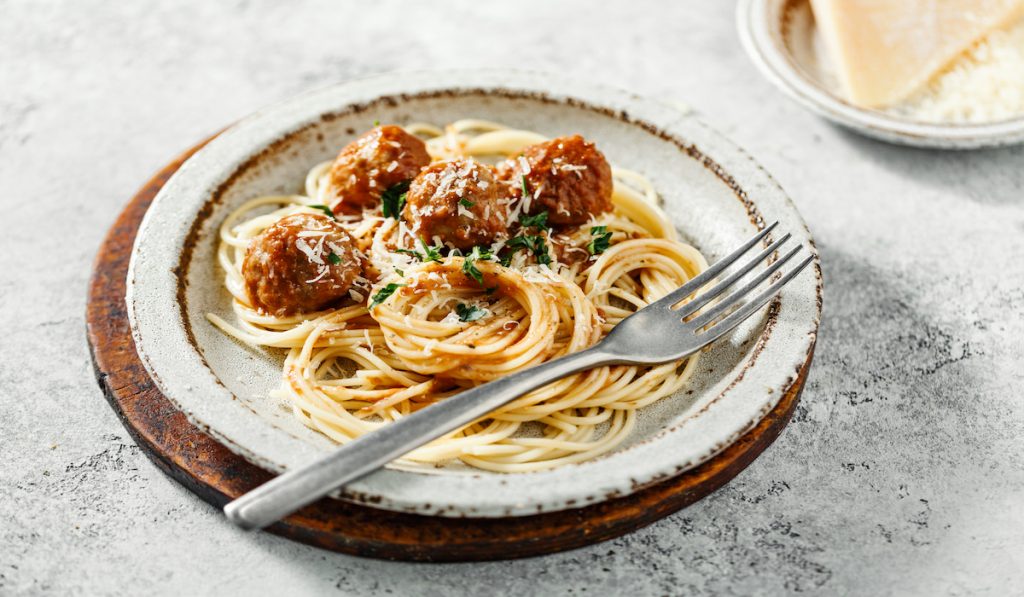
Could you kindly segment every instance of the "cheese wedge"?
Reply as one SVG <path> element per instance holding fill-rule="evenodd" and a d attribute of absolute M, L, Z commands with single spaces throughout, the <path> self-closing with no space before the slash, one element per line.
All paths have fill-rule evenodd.
<path fill-rule="evenodd" d="M 1006 26 L 1024 15 L 1024 0 L 810 0 L 816 22 L 848 100 L 861 107 L 879 108 L 891 105 L 905 99 L 974 43 L 992 31 Z"/>

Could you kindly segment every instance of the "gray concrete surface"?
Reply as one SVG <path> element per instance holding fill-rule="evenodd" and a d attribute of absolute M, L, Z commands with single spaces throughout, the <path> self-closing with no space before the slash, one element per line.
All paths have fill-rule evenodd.
<path fill-rule="evenodd" d="M 479 594 L 701 594 L 1024 595 L 1024 265 L 1024 148 L 943 154 L 883 145 L 835 128 L 794 105 L 763 81 L 743 55 L 734 32 L 731 2 L 698 0 L 675 2 L 391 2 L 0 2 L 0 322 L 6 334 L 0 346 L 0 594 Z M 262 105 L 317 86 L 394 68 L 512 66 L 556 71 L 687 103 L 762 161 L 797 201 L 820 245 L 826 280 L 826 304 L 816 360 L 797 417 L 776 444 L 726 488 L 685 511 L 623 538 L 569 553 L 521 561 L 457 565 L 417 565 L 366 560 L 326 553 L 264 534 L 244 534 L 151 465 L 127 436 L 94 383 L 84 337 L 83 310 L 91 259 L 105 230 L 135 188 L 175 153 Z"/>

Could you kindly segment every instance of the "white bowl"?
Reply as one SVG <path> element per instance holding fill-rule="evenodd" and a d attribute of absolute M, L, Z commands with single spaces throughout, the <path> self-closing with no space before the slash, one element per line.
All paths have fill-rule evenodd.
<path fill-rule="evenodd" d="M 1014 144 L 1024 141 L 1024 117 L 983 124 L 937 124 L 914 121 L 880 111 L 860 108 L 844 100 L 839 92 L 837 83 L 822 66 L 815 24 L 808 0 L 740 0 L 737 9 L 737 27 L 745 50 L 764 76 L 786 94 L 819 115 L 867 136 L 898 144 L 947 149 L 966 149 Z"/>
<path fill-rule="evenodd" d="M 331 87 L 279 104 L 240 121 L 191 157 L 158 194 L 139 230 L 128 277 L 127 306 L 139 354 L 161 391 L 196 424 L 236 453 L 269 470 L 280 471 L 308 463 L 333 447 L 329 440 L 302 425 L 266 392 L 279 384 L 281 353 L 251 350 L 231 340 L 206 321 L 207 311 L 233 319 L 215 258 L 217 226 L 233 208 L 252 196 L 300 190 L 304 174 L 378 119 L 385 122 L 433 121 L 443 123 L 466 117 L 481 117 L 554 135 L 578 132 L 595 141 L 612 162 L 646 173 L 664 196 L 666 209 L 683 234 L 712 260 L 726 254 L 766 221 L 774 221 L 814 252 L 813 242 L 800 215 L 781 189 L 749 156 L 698 121 L 669 106 L 619 91 L 573 83 L 562 77 L 502 71 L 397 74 Z M 342 498 L 385 509 L 443 516 L 501 517 L 572 508 L 631 493 L 705 462 L 756 424 L 794 384 L 812 354 L 821 309 L 821 272 L 816 266 L 786 287 L 773 307 L 745 323 L 702 358 L 699 375 L 684 390 L 642 410 L 637 430 L 620 449 L 592 461 L 535 473 L 495 474 L 457 466 L 426 471 L 388 468 L 343 489 Z"/>

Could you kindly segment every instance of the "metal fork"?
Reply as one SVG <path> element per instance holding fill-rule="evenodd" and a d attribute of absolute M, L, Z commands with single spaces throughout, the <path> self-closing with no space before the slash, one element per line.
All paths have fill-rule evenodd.
<path fill-rule="evenodd" d="M 719 282 L 676 308 L 678 304 L 705 287 L 759 243 L 776 227 L 777 222 L 767 227 L 736 250 L 681 287 L 624 319 L 599 343 L 587 349 L 470 389 L 401 419 L 337 448 L 331 453 L 304 467 L 285 473 L 227 504 L 223 510 L 229 520 L 246 529 L 255 529 L 267 526 L 336 489 L 371 473 L 420 446 L 482 418 L 526 393 L 571 374 L 599 366 L 619 364 L 655 364 L 678 360 L 696 352 L 721 337 L 758 310 L 814 260 L 809 256 L 745 303 L 740 303 L 802 249 L 798 246 L 777 258 L 739 289 L 716 302 L 712 302 L 776 252 L 791 236 L 786 234 L 766 247 Z"/>

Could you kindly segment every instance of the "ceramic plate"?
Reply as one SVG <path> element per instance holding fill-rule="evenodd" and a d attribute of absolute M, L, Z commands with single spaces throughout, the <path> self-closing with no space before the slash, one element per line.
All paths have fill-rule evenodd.
<path fill-rule="evenodd" d="M 256 195 L 299 192 L 308 168 L 328 158 L 375 121 L 401 123 L 424 121 L 443 123 L 475 116 L 553 135 L 579 133 L 595 141 L 611 162 L 647 174 L 664 198 L 664 206 L 684 237 L 714 261 L 749 237 L 766 221 L 780 220 L 780 227 L 814 252 L 811 237 L 799 213 L 777 184 L 747 155 L 694 118 L 672 107 L 615 90 L 568 82 L 562 77 L 502 71 L 397 74 L 327 88 L 257 112 L 224 132 L 186 162 L 158 194 L 139 231 L 128 276 L 127 304 L 138 352 L 161 391 L 199 427 L 240 455 L 264 468 L 278 472 L 310 462 L 333 447 L 326 438 L 302 426 L 280 402 L 266 394 L 278 384 L 282 353 L 249 349 L 225 336 L 209 324 L 204 315 L 211 311 L 232 320 L 229 295 L 221 287 L 223 273 L 215 263 L 218 225 L 233 208 Z M 616 451 L 591 461 L 547 471 L 519 474 L 488 473 L 459 466 L 426 470 L 385 469 L 345 488 L 339 497 L 385 509 L 445 516 L 499 517 L 531 514 L 582 506 L 636 491 L 700 464 L 729 445 L 772 409 L 810 359 L 822 306 L 818 264 L 785 288 L 778 301 L 744 324 L 702 358 L 699 375 L 681 392 L 643 410 L 635 433 Z"/>
<path fill-rule="evenodd" d="M 741 40 L 748 54 L 762 73 L 781 90 L 806 107 L 830 120 L 866 135 L 886 141 L 908 145 L 949 149 L 965 149 L 1012 144 L 1024 141 L 1024 117 L 984 124 L 937 124 L 914 121 L 880 111 L 859 108 L 842 99 L 837 80 L 829 74 L 808 0 L 740 0 L 737 11 L 737 25 Z"/>

